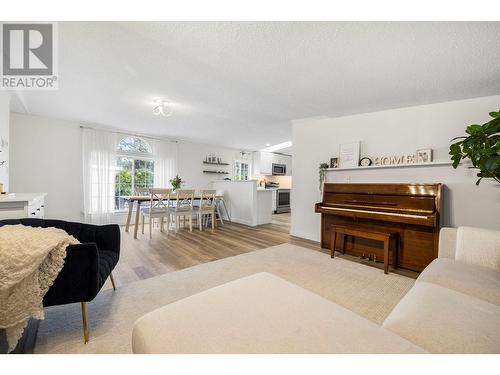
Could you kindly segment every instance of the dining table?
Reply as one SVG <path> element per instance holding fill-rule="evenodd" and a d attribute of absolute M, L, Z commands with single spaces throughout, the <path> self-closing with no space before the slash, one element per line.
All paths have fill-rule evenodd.
<path fill-rule="evenodd" d="M 151 195 L 144 195 L 142 196 L 120 196 L 128 202 L 128 212 L 125 230 L 125 232 L 129 232 L 130 225 L 132 217 L 134 206 L 136 207 L 135 217 L 134 234 L 134 239 L 137 239 L 138 228 L 140 223 L 140 210 L 141 203 L 147 202 L 151 202 Z M 201 200 L 201 195 L 195 193 L 193 201 Z M 223 199 L 223 195 L 216 195 L 215 198 L 216 200 Z M 170 201 L 175 201 L 178 199 L 175 197 L 170 197 Z M 159 198 L 153 198 L 156 202 Z"/>

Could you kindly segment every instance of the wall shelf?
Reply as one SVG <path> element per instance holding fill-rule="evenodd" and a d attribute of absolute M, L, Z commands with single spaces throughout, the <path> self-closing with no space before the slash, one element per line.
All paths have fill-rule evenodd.
<path fill-rule="evenodd" d="M 229 172 L 217 171 L 204 170 L 203 173 L 214 174 L 229 174 Z"/>
<path fill-rule="evenodd" d="M 378 169 L 397 168 L 413 168 L 424 167 L 445 166 L 452 165 L 452 161 L 442 161 L 438 162 L 430 162 L 424 163 L 406 164 L 390 165 L 368 166 L 362 166 L 347 168 L 331 168 L 325 169 L 329 172 L 343 171 L 354 170 Z"/>
<path fill-rule="evenodd" d="M 216 163 L 203 161 L 203 164 L 212 165 L 227 166 L 231 164 L 227 163 Z"/>

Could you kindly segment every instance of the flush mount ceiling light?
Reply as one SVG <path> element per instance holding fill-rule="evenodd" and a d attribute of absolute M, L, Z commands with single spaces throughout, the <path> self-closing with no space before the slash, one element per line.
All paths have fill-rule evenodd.
<path fill-rule="evenodd" d="M 260 150 L 260 151 L 271 152 L 272 152 L 287 148 L 292 146 L 292 141 L 289 141 L 285 142 L 268 147 Z"/>
<path fill-rule="evenodd" d="M 163 98 L 155 98 L 153 101 L 153 114 L 157 116 L 162 115 L 165 117 L 169 117 L 172 113 L 172 109 L 169 101 Z"/>

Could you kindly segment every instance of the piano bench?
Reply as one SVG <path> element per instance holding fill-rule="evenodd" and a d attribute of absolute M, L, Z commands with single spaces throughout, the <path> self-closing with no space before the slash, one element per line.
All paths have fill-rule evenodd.
<path fill-rule="evenodd" d="M 343 234 L 342 249 L 341 248 L 342 254 L 345 254 L 345 241 L 347 235 L 383 242 L 384 246 L 383 250 L 384 266 L 384 273 L 388 275 L 389 265 L 389 255 L 392 251 L 393 258 L 392 263 L 394 268 L 396 267 L 398 247 L 399 247 L 398 236 L 398 232 L 388 229 L 380 229 L 376 228 L 345 224 L 339 225 L 334 224 L 330 227 L 332 228 L 331 235 L 331 258 L 334 258 L 335 246 L 337 234 Z M 395 245 L 391 250 L 391 243 L 395 243 Z"/>

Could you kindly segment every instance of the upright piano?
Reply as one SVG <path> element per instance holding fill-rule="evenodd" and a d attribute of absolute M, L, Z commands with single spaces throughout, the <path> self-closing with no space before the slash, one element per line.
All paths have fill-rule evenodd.
<path fill-rule="evenodd" d="M 330 250 L 332 225 L 356 225 L 378 229 L 390 229 L 398 232 L 399 238 L 399 247 L 397 257 L 397 267 L 420 272 L 438 255 L 438 242 L 441 216 L 442 194 L 442 184 L 367 184 L 324 183 L 323 201 L 315 205 L 315 212 L 321 213 L 321 246 Z M 348 237 L 346 241 L 345 251 L 353 256 L 374 255 L 379 259 L 383 259 L 382 244 L 371 240 Z M 344 240 L 338 237 L 337 241 Z M 339 241 L 336 247 L 340 247 Z"/>

